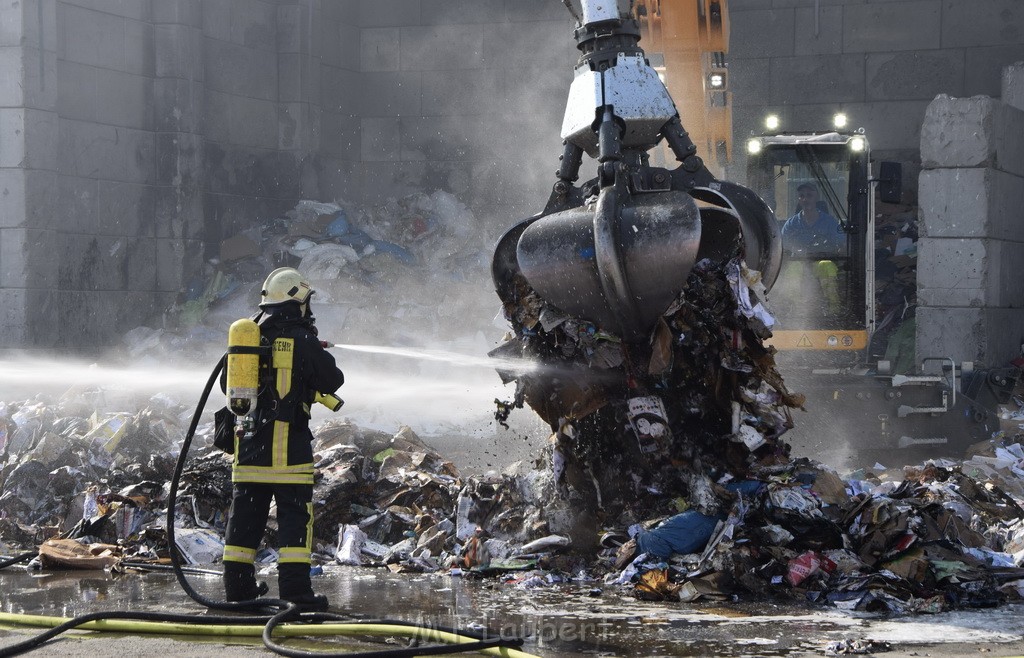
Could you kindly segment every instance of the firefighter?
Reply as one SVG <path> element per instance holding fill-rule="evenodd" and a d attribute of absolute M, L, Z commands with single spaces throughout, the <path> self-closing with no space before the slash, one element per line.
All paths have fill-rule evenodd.
<path fill-rule="evenodd" d="M 272 499 L 276 502 L 278 529 L 278 581 L 280 598 L 296 603 L 304 610 L 327 610 L 327 597 L 313 593 L 310 578 L 313 518 L 312 501 L 314 471 L 311 433 L 309 428 L 310 408 L 317 393 L 332 394 L 344 383 L 343 374 L 317 337 L 317 331 L 310 307 L 311 286 L 295 268 L 274 269 L 263 284 L 260 311 L 252 319 L 259 328 L 259 343 L 265 348 L 260 360 L 259 390 L 249 426 L 236 424 L 232 468 L 233 494 L 228 520 L 223 556 L 225 593 L 228 601 L 252 600 L 268 592 L 267 584 L 255 581 L 254 562 L 257 549 L 263 537 Z M 230 363 L 225 382 L 231 380 Z"/>

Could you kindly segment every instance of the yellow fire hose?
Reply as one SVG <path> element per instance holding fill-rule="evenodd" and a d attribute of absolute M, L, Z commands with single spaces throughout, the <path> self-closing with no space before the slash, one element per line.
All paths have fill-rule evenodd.
<path fill-rule="evenodd" d="M 423 627 L 374 624 L 323 623 L 319 624 L 283 624 L 275 627 L 275 635 L 287 637 L 383 635 L 402 636 L 428 641 L 456 644 L 474 642 L 475 639 L 456 634 Z M 93 631 L 144 634 L 211 636 L 220 637 L 261 637 L 264 629 L 262 625 L 214 625 L 124 620 L 98 620 L 82 624 L 78 629 Z M 51 628 L 70 621 L 71 618 L 23 614 L 0 613 L 0 624 L 46 628 Z M 509 648 L 490 648 L 480 651 L 484 654 L 512 658 L 539 658 L 525 652 Z"/>

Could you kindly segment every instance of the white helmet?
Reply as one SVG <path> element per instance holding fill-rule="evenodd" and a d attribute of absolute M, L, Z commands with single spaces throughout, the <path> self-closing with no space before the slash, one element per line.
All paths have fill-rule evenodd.
<path fill-rule="evenodd" d="M 270 306 L 294 301 L 305 305 L 314 291 L 301 274 L 294 268 L 285 267 L 276 269 L 268 276 L 263 285 L 260 306 Z"/>

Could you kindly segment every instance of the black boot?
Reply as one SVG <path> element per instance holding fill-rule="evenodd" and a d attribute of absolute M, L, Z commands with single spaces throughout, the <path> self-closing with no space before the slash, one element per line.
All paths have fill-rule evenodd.
<path fill-rule="evenodd" d="M 270 591 L 268 585 L 264 582 L 257 583 L 255 579 L 255 570 L 253 565 L 229 561 L 224 563 L 223 577 L 226 599 L 229 602 L 246 601 L 256 599 Z"/>
<path fill-rule="evenodd" d="M 329 604 L 327 596 L 315 594 L 312 589 L 310 578 L 310 566 L 307 562 L 294 564 L 290 563 L 278 565 L 280 598 L 296 604 L 301 611 L 310 611 L 321 612 L 328 610 Z"/>

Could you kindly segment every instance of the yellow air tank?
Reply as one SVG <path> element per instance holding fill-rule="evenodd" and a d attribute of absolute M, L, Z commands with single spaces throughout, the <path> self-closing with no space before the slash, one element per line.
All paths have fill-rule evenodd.
<path fill-rule="evenodd" d="M 257 402 L 259 379 L 260 330 L 256 323 L 250 319 L 241 319 L 234 322 L 228 330 L 228 348 L 226 384 L 227 403 L 230 410 L 239 417 L 244 417 L 254 412 Z"/>

